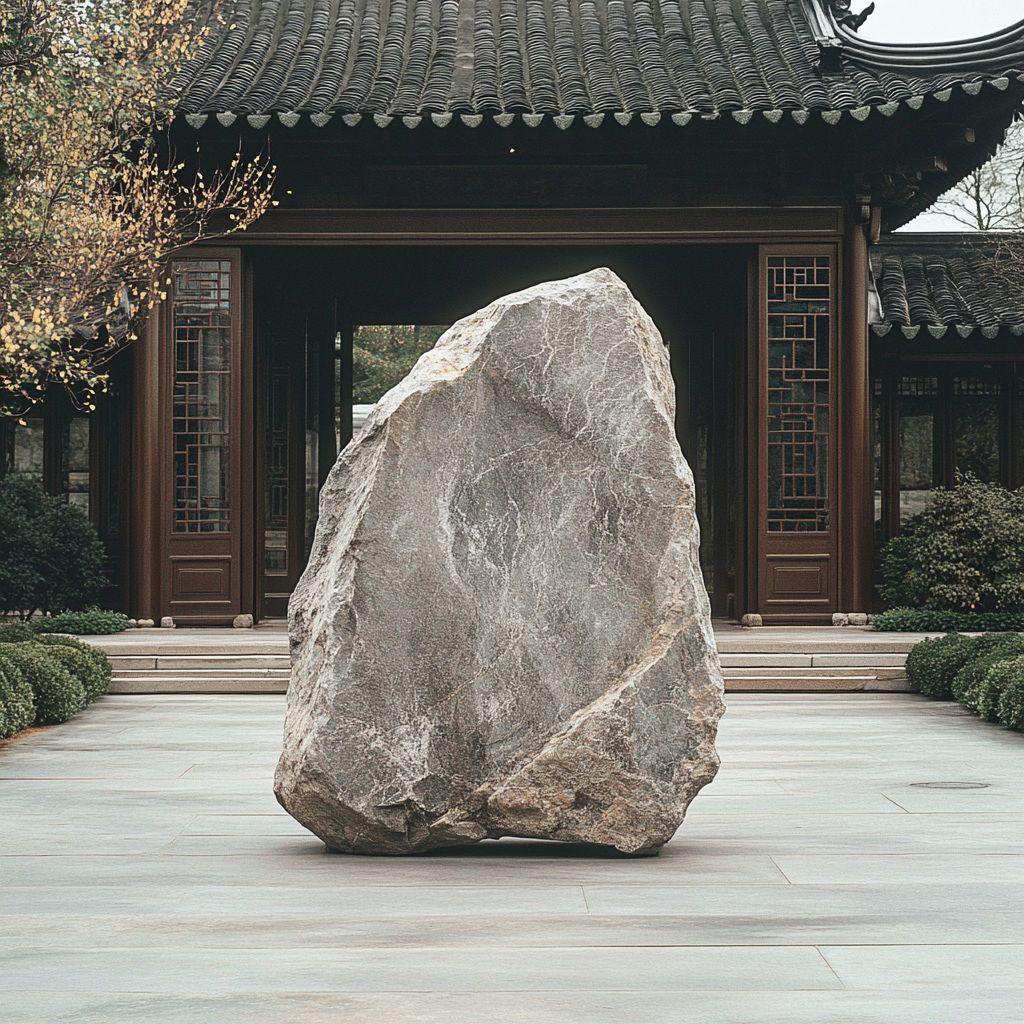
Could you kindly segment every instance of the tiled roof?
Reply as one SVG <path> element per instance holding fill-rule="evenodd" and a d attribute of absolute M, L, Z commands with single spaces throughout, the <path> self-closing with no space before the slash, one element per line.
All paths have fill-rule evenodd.
<path fill-rule="evenodd" d="M 993 237 L 980 233 L 957 235 L 907 234 L 890 236 L 870 250 L 873 289 L 871 327 L 874 336 L 940 338 L 948 335 L 966 338 L 977 332 L 985 338 L 995 338 L 1004 328 L 1017 337 L 1024 337 L 1024 289 L 993 273 Z"/>
<path fill-rule="evenodd" d="M 563 129 L 579 115 L 594 128 L 608 115 L 623 123 L 638 114 L 649 125 L 670 114 L 679 125 L 698 115 L 711 120 L 723 114 L 745 124 L 756 114 L 775 122 L 788 115 L 802 123 L 813 113 L 834 124 L 845 114 L 862 121 L 874 110 L 891 116 L 902 103 L 917 110 L 929 95 L 942 103 L 957 88 L 975 96 L 985 84 L 1001 91 L 1024 80 L 1024 22 L 984 39 L 939 47 L 898 47 L 867 43 L 838 23 L 828 0 L 214 0 L 221 23 L 172 86 L 190 123 L 199 128 L 211 114 L 226 126 L 242 115 L 261 128 L 274 113 L 289 127 L 306 113 L 317 126 L 340 114 L 349 125 L 368 114 L 382 127 L 397 116 L 411 129 L 426 115 L 442 126 L 456 115 L 472 128 L 486 115 L 505 125 L 520 114 L 529 125 L 550 114 Z"/>

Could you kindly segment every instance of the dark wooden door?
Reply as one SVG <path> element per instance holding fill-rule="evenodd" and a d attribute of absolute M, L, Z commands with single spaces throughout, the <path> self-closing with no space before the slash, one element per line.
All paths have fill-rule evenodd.
<path fill-rule="evenodd" d="M 766 623 L 828 623 L 836 607 L 838 590 L 837 453 L 837 253 L 834 246 L 762 246 L 759 264 L 759 310 L 758 397 L 755 423 L 758 490 L 756 528 L 758 555 L 758 610 Z"/>
<path fill-rule="evenodd" d="M 164 460 L 168 469 L 164 508 L 165 543 L 164 606 L 179 624 L 228 624 L 242 609 L 242 537 L 251 526 L 251 516 L 242 493 L 245 424 L 243 418 L 243 347 L 240 257 L 237 250 L 190 250 L 187 258 L 173 260 L 166 328 L 167 402 L 170 444 Z"/>

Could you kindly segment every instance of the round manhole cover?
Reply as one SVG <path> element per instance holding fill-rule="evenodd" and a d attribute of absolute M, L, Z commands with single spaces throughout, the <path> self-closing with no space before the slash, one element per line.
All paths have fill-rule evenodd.
<path fill-rule="evenodd" d="M 949 781 L 937 781 L 935 782 L 925 782 L 909 784 L 913 787 L 945 790 L 959 790 L 988 788 L 992 784 L 977 782 Z"/>

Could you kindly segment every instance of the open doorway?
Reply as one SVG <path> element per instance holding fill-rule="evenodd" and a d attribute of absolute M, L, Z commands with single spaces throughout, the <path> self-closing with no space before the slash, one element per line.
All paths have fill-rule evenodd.
<path fill-rule="evenodd" d="M 700 561 L 716 617 L 734 617 L 743 582 L 745 429 L 743 425 L 749 267 L 754 253 L 746 246 L 504 246 L 427 245 L 262 249 L 253 255 L 257 368 L 262 380 L 256 493 L 262 495 L 262 527 L 256 530 L 260 615 L 281 616 L 307 558 L 316 516 L 318 491 L 335 459 L 367 409 L 400 380 L 449 325 L 500 296 L 539 283 L 607 266 L 621 276 L 657 324 L 669 349 L 677 390 L 676 432 L 694 474 L 701 535 Z"/>

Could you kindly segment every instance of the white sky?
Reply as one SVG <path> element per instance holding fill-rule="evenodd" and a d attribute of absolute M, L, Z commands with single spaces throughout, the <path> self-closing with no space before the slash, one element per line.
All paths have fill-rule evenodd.
<path fill-rule="evenodd" d="M 1024 0 L 875 0 L 875 10 L 860 29 L 859 34 L 866 39 L 883 42 L 925 43 L 965 39 L 999 30 L 1024 19 Z M 868 5 L 864 0 L 854 0 L 853 11 L 859 11 Z"/>
<path fill-rule="evenodd" d="M 865 39 L 884 42 L 924 43 L 966 39 L 996 31 L 1024 19 L 1024 0 L 875 0 L 876 8 L 858 32 Z M 955 231 L 963 229 L 956 221 L 939 214 L 925 213 L 900 230 L 907 231 Z M 868 5 L 862 0 L 854 0 L 853 11 L 859 11 Z"/>

